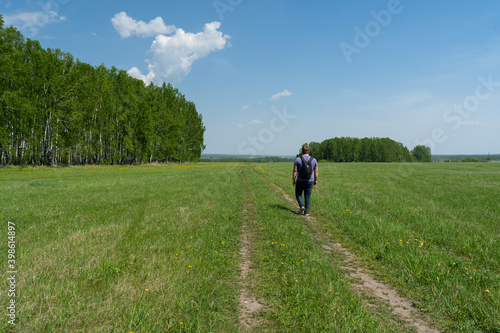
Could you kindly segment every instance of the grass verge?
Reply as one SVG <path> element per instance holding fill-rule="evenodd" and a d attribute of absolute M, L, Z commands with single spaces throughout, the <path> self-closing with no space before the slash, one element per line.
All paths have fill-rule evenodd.
<path fill-rule="evenodd" d="M 2 244 L 0 258 L 6 264 L 7 220 L 16 223 L 17 278 L 17 332 L 89 331 L 152 332 L 176 331 L 181 332 L 238 332 L 238 286 L 233 283 L 238 273 L 240 233 L 239 219 L 241 188 L 238 165 L 209 166 L 160 165 L 133 167 L 31 168 L 0 170 L 0 219 L 5 227 L 5 240 Z M 13 330 L 4 320 L 2 331 Z M 8 299 L 3 293 L 2 308 Z"/>
<path fill-rule="evenodd" d="M 500 209 L 500 165 L 478 163 L 456 164 L 331 164 L 325 163 L 320 165 L 320 183 L 313 193 L 313 204 L 311 211 L 330 231 L 353 251 L 365 259 L 365 265 L 397 288 L 401 294 L 415 300 L 415 305 L 425 312 L 431 314 L 441 328 L 451 331 L 462 332 L 500 331 L 500 269 L 499 265 L 500 251 L 499 241 L 500 227 L 498 213 Z M 258 169 L 259 173 L 292 193 L 291 180 L 291 165 L 264 164 Z"/>

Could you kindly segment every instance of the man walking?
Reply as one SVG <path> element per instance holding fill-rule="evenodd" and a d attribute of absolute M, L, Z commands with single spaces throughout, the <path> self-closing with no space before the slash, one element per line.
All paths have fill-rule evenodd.
<path fill-rule="evenodd" d="M 296 158 L 293 170 L 293 186 L 295 186 L 295 192 L 299 207 L 298 215 L 309 215 L 310 204 L 311 202 L 310 198 L 313 187 L 317 185 L 318 175 L 318 164 L 315 158 L 309 156 L 310 150 L 309 146 L 305 145 L 302 148 L 302 156 Z"/>

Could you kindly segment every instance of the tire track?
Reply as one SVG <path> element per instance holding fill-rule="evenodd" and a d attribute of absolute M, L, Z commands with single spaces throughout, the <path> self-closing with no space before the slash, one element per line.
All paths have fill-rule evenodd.
<path fill-rule="evenodd" d="M 242 187 L 245 194 L 243 198 L 244 202 L 241 214 L 242 224 L 242 231 L 241 248 L 239 253 L 241 258 L 240 267 L 241 273 L 237 280 L 241 287 L 239 298 L 239 304 L 240 310 L 239 319 L 242 332 L 251 332 L 260 322 L 254 314 L 263 307 L 262 300 L 260 301 L 249 292 L 249 288 L 253 285 L 251 280 L 247 278 L 252 266 L 251 256 L 253 239 L 252 222 L 256 215 L 255 208 L 251 186 L 241 169 L 240 174 L 242 183 Z"/>
<path fill-rule="evenodd" d="M 388 303 L 392 310 L 392 313 L 398 315 L 407 325 L 415 327 L 417 333 L 439 333 L 440 331 L 429 326 L 426 322 L 431 320 L 428 318 L 423 318 L 423 315 L 413 305 L 412 301 L 403 297 L 392 287 L 373 278 L 371 274 L 366 273 L 367 270 L 361 267 L 358 257 L 338 242 L 333 241 L 329 236 L 322 232 L 320 222 L 314 217 L 310 215 L 304 217 L 315 231 L 315 236 L 325 253 L 329 253 L 336 252 L 341 253 L 344 258 L 344 264 L 340 267 L 349 271 L 349 275 L 354 281 L 352 290 L 360 295 L 364 292 L 374 297 L 379 300 Z M 292 204 L 296 204 L 296 201 L 290 197 L 287 193 L 271 181 L 261 175 L 257 175 L 266 182 L 287 201 Z"/>

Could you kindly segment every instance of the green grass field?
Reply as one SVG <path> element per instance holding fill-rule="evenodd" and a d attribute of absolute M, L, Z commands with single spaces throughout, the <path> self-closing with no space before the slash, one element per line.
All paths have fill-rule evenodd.
<path fill-rule="evenodd" d="M 239 316 L 240 270 L 243 231 L 250 236 L 250 270 L 247 279 L 250 291 L 264 306 L 253 314 L 254 332 L 395 332 L 413 331 L 381 304 L 368 306 L 369 299 L 355 292 L 342 264 L 341 255 L 324 253 L 316 235 L 320 233 L 343 244 L 362 259 L 364 268 L 408 297 L 421 312 L 431 318 L 431 326 L 450 332 L 500 332 L 500 163 L 386 164 L 320 164 L 320 182 L 313 192 L 311 214 L 321 223 L 321 230 L 315 230 L 307 220 L 290 212 L 297 207 L 284 199 L 276 188 L 294 197 L 290 164 L 238 164 L 201 163 L 193 165 L 161 165 L 53 168 L 1 168 L 0 173 L 1 259 L 4 277 L 8 278 L 8 221 L 15 223 L 16 277 L 16 326 L 9 325 L 7 314 L 9 284 L 6 279 L 1 292 L 3 314 L 0 331 L 7 332 L 244 332 Z"/>

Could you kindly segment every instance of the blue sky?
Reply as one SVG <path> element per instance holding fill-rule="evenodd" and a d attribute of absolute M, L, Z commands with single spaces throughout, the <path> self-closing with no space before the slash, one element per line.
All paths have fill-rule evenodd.
<path fill-rule="evenodd" d="M 500 153 L 500 3 L 496 1 L 365 0 L 359 1 L 248 0 L 168 0 L 154 1 L 0 0 L 0 11 L 8 25 L 15 25 L 28 37 L 39 40 L 45 48 L 59 48 L 92 65 L 116 66 L 147 82 L 170 82 L 196 104 L 206 126 L 205 153 L 295 155 L 302 143 L 343 136 L 360 137 L 387 137 L 403 143 L 411 150 L 417 143 L 431 146 L 433 154 L 473 154 Z"/>

